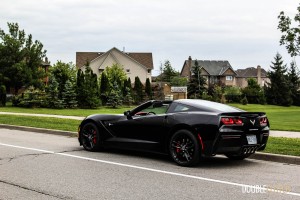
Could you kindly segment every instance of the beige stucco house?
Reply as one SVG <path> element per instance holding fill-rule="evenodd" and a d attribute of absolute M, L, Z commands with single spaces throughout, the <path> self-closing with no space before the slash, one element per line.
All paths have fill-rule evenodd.
<path fill-rule="evenodd" d="M 76 66 L 84 71 L 87 63 L 89 63 L 89 65 L 93 71 L 98 77 L 103 72 L 105 68 L 117 64 L 121 66 L 124 70 L 127 75 L 127 77 L 134 81 L 135 77 L 138 76 L 143 84 L 145 83 L 147 78 L 151 79 L 151 72 L 153 69 L 153 62 L 152 53 L 145 53 L 129 52 L 121 51 L 115 47 L 106 52 L 76 52 Z"/>

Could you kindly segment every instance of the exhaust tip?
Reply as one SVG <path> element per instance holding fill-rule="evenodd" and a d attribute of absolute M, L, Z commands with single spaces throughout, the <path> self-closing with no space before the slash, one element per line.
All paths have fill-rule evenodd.
<path fill-rule="evenodd" d="M 247 153 L 250 154 L 251 152 L 251 148 L 249 146 Z"/>

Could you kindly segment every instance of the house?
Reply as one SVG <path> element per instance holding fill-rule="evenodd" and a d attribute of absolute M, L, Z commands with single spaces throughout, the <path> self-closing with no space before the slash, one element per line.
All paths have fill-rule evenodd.
<path fill-rule="evenodd" d="M 109 67 L 115 64 L 119 64 L 124 70 L 127 75 L 133 82 L 136 76 L 140 77 L 141 82 L 145 83 L 147 78 L 151 79 L 151 72 L 153 69 L 153 62 L 152 53 L 147 53 L 129 52 L 121 51 L 115 47 L 106 52 L 76 52 L 76 66 L 84 71 L 87 63 L 89 63 L 89 65 L 93 71 L 98 77 L 104 71 L 106 67 Z"/>
<path fill-rule="evenodd" d="M 47 87 L 49 80 L 48 73 L 50 65 L 50 62 L 49 62 L 47 57 L 45 57 L 45 62 L 43 59 L 41 62 L 41 66 L 40 68 L 45 72 L 46 76 L 46 77 L 43 78 L 43 82 Z"/>
<path fill-rule="evenodd" d="M 201 70 L 200 75 L 205 77 L 207 81 L 207 86 L 209 87 L 216 84 L 218 85 L 225 86 L 223 85 L 230 86 L 235 86 L 236 84 L 236 78 L 237 74 L 233 69 L 228 61 L 206 60 L 197 60 L 199 67 L 200 66 Z M 192 60 L 191 56 L 189 56 L 188 60 L 185 60 L 181 71 L 181 75 L 182 77 L 186 77 L 189 79 L 191 75 L 191 70 L 194 65 L 195 67 L 195 62 L 196 60 Z"/>
<path fill-rule="evenodd" d="M 270 82 L 269 78 L 267 76 L 267 72 L 262 68 L 258 65 L 255 69 L 255 67 L 251 67 L 244 69 L 240 69 L 236 70 L 237 75 L 236 79 L 236 83 L 238 87 L 244 88 L 247 87 L 248 83 L 249 82 L 247 82 L 249 78 L 253 78 L 257 80 L 257 82 L 261 87 L 265 85 L 265 83 Z"/>

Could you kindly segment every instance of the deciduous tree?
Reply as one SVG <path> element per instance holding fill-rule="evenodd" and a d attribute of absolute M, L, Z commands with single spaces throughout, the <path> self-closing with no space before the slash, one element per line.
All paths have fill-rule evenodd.
<path fill-rule="evenodd" d="M 52 66 L 49 71 L 55 78 L 58 83 L 58 86 L 59 98 L 62 99 L 63 94 L 66 82 L 69 81 L 71 81 L 73 85 L 76 75 L 76 68 L 74 64 L 70 63 L 65 63 L 61 61 L 57 61 L 57 63 Z"/>
<path fill-rule="evenodd" d="M 114 64 L 110 67 L 106 67 L 106 69 L 104 71 L 106 74 L 109 81 L 111 88 L 115 82 L 118 84 L 119 88 L 121 88 L 124 81 L 125 80 L 127 79 L 127 76 L 125 72 L 122 67 L 118 64 Z"/>
<path fill-rule="evenodd" d="M 248 84 L 243 90 L 242 88 L 242 95 L 247 97 L 248 103 L 257 104 L 265 104 L 266 102 L 264 94 L 263 88 L 260 87 L 260 85 L 258 85 L 257 80 L 253 78 L 251 78 L 247 80 Z"/>
<path fill-rule="evenodd" d="M 285 45 L 286 48 L 288 52 L 292 57 L 297 56 L 299 55 L 300 51 L 300 6 L 298 6 L 297 9 L 297 13 L 294 17 L 293 20 L 282 11 L 280 13 L 278 17 L 279 21 L 278 28 L 282 33 L 282 35 L 280 39 L 280 45 Z M 295 26 L 292 26 L 292 22 L 294 22 Z"/>
<path fill-rule="evenodd" d="M 31 33 L 27 36 L 24 30 L 19 29 L 19 25 L 16 23 L 8 23 L 8 34 L 0 28 L 0 72 L 5 78 L 5 84 L 7 89 L 14 88 L 16 94 L 21 87 L 25 86 L 27 87 L 31 85 L 37 88 L 43 88 L 42 79 L 45 75 L 44 71 L 40 69 L 41 65 L 41 62 L 46 55 L 46 50 L 43 50 L 43 44 L 37 40 L 33 41 Z"/>

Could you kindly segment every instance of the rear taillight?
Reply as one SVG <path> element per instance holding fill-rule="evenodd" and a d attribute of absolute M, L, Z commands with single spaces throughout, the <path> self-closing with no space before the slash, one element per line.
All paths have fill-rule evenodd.
<path fill-rule="evenodd" d="M 224 125 L 243 125 L 243 120 L 241 118 L 227 117 L 223 117 L 222 116 L 221 121 Z"/>
<path fill-rule="evenodd" d="M 267 126 L 268 121 L 267 117 L 261 117 L 260 120 L 260 125 L 263 126 Z"/>

